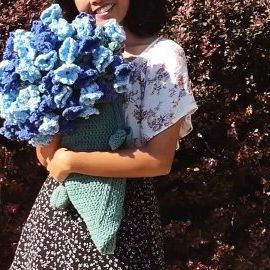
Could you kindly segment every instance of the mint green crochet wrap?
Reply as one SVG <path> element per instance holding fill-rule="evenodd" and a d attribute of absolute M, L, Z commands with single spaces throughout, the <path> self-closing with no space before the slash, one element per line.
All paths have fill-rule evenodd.
<path fill-rule="evenodd" d="M 123 214 L 123 205 L 126 183 L 125 179 L 95 177 L 79 174 L 70 174 L 67 179 L 54 190 L 51 196 L 50 202 L 52 206 L 59 208 L 65 208 L 71 202 L 78 212 L 86 224 L 92 239 L 98 250 L 103 254 L 109 254 L 113 253 L 116 245 L 116 236 Z M 99 109 L 100 115 L 93 115 L 88 119 L 78 119 L 74 120 L 78 124 L 78 128 L 70 135 L 63 136 L 61 142 L 61 146 L 76 151 L 110 151 L 120 147 L 125 140 L 126 134 L 124 127 L 124 120 L 122 108 L 122 98 L 119 97 L 110 103 L 98 104 L 95 106 Z"/>

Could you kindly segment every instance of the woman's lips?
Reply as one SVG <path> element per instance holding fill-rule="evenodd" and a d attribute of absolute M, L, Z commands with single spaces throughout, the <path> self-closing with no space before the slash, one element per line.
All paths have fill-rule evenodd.
<path fill-rule="evenodd" d="M 95 15 L 96 19 L 108 19 L 107 17 L 112 10 L 114 6 L 114 4 L 109 4 L 105 6 L 97 9 L 96 11 L 95 9 Z"/>

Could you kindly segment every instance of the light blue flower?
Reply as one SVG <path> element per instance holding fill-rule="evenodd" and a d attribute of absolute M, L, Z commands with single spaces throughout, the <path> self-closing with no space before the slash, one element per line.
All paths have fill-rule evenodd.
<path fill-rule="evenodd" d="M 68 63 L 73 63 L 78 55 L 79 45 L 77 41 L 70 37 L 69 37 L 67 38 L 66 38 L 59 49 L 59 57 L 61 61 Z"/>
<path fill-rule="evenodd" d="M 34 59 L 36 55 L 36 51 L 34 47 L 33 46 L 31 41 L 33 37 L 33 33 L 23 30 L 19 29 L 14 32 L 14 37 L 13 41 L 14 45 L 14 51 L 18 56 L 21 59 L 28 60 L 32 60 Z"/>
<path fill-rule="evenodd" d="M 22 110 L 33 112 L 35 112 L 38 107 L 41 100 L 40 93 L 37 85 L 29 85 L 29 86 L 19 91 L 18 96 L 16 100 L 17 108 L 19 108 Z"/>
<path fill-rule="evenodd" d="M 21 123 L 23 123 L 28 119 L 30 114 L 26 107 L 21 104 L 19 104 L 15 101 L 13 102 L 12 102 L 10 106 L 6 111 L 6 118 L 10 124 L 17 125 Z"/>
<path fill-rule="evenodd" d="M 97 36 L 102 42 L 104 46 L 108 47 L 111 51 L 116 52 L 117 52 L 121 49 L 126 38 L 125 32 L 124 31 L 122 27 L 117 23 L 115 19 L 110 19 L 108 22 L 101 26 L 97 26 L 95 30 L 95 36 Z"/>
<path fill-rule="evenodd" d="M 68 37 L 72 37 L 72 36 L 75 31 L 74 27 L 65 20 L 66 19 L 61 18 L 58 20 L 53 20 L 49 25 L 50 30 L 57 36 L 59 41 L 63 41 L 64 40 Z"/>
<path fill-rule="evenodd" d="M 79 101 L 80 101 L 80 104 L 84 105 L 88 105 L 92 106 L 95 104 L 96 100 L 100 99 L 103 94 L 99 89 L 99 87 L 97 83 L 92 83 L 92 84 L 85 88 L 82 88 L 80 92 L 81 93 Z"/>
<path fill-rule="evenodd" d="M 72 88 L 68 86 L 66 86 L 62 87 L 62 88 L 61 92 L 60 92 L 54 96 L 54 101 L 58 109 L 59 108 L 64 108 L 66 106 L 66 102 L 69 97 L 71 96 L 72 92 Z"/>
<path fill-rule="evenodd" d="M 47 53 L 38 55 L 35 60 L 34 63 L 35 66 L 41 70 L 48 71 L 54 68 L 54 66 L 57 61 L 57 52 L 53 50 Z"/>
<path fill-rule="evenodd" d="M 0 62 L 0 80 L 2 80 L 4 78 L 5 74 L 7 68 L 11 62 L 8 60 L 4 60 Z"/>
<path fill-rule="evenodd" d="M 39 129 L 38 129 L 41 134 L 46 135 L 54 135 L 59 132 L 59 125 L 58 121 L 59 119 L 59 115 L 56 115 L 52 113 L 51 114 L 47 113 L 43 118 L 42 124 L 40 125 Z"/>
<path fill-rule="evenodd" d="M 16 67 L 15 71 L 20 75 L 20 79 L 23 81 L 28 81 L 32 83 L 41 78 L 41 74 L 38 68 L 33 65 L 35 64 L 31 61 L 20 61 L 19 65 Z"/>
<path fill-rule="evenodd" d="M 72 22 L 72 24 L 76 30 L 77 35 L 76 36 L 77 38 L 82 39 L 86 37 L 92 36 L 94 31 L 95 26 L 95 22 L 94 18 L 90 15 L 86 13 L 83 12 L 77 16 Z"/>
<path fill-rule="evenodd" d="M 90 116 L 95 114 L 95 115 L 99 114 L 99 110 L 96 108 L 90 106 L 86 106 L 80 114 L 79 116 L 85 119 L 89 119 Z"/>
<path fill-rule="evenodd" d="M 47 145 L 52 141 L 53 137 L 52 135 L 47 135 L 39 134 L 37 135 L 31 139 L 30 138 L 29 143 L 35 147 L 42 147 Z"/>
<path fill-rule="evenodd" d="M 108 45 L 108 47 L 111 51 L 116 52 L 121 50 L 122 46 L 123 45 L 119 42 L 112 41 L 114 42 L 110 42 Z"/>
<path fill-rule="evenodd" d="M 0 93 L 0 117 L 2 118 L 6 118 L 9 112 L 9 109 L 11 105 L 16 99 L 17 95 L 17 91 L 13 90 L 6 93 Z"/>
<path fill-rule="evenodd" d="M 103 46 L 101 46 L 99 47 L 93 51 L 93 63 L 98 71 L 102 73 L 105 72 L 106 69 L 113 61 L 114 60 L 112 51 Z"/>
<path fill-rule="evenodd" d="M 74 84 L 78 77 L 78 73 L 80 72 L 80 67 L 74 64 L 64 64 L 54 71 L 55 77 L 55 81 L 57 81 L 63 84 L 70 85 Z"/>
<path fill-rule="evenodd" d="M 41 14 L 40 18 L 43 23 L 47 25 L 51 24 L 53 20 L 60 20 L 58 19 L 62 18 L 62 10 L 59 4 L 52 4 L 51 6 L 44 10 Z"/>
<path fill-rule="evenodd" d="M 104 32 L 106 35 L 111 41 L 112 42 L 117 42 L 122 43 L 125 41 L 126 37 L 125 33 L 122 27 L 117 23 L 116 19 L 110 19 L 108 22 L 103 25 Z"/>

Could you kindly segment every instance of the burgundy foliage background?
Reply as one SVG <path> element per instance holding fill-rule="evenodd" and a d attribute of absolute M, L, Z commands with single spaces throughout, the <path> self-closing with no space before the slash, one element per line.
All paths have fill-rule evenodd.
<path fill-rule="evenodd" d="M 193 90 L 200 109 L 193 117 L 194 131 L 183 140 L 176 156 L 171 175 L 156 179 L 160 202 L 166 243 L 167 270 L 183 270 L 256 269 L 261 270 L 270 269 L 269 247 L 270 243 L 270 165 L 270 119 L 269 115 L 270 93 L 270 19 L 269 0 L 188 0 L 180 1 L 170 1 L 171 21 L 163 32 L 180 43 L 185 51 L 188 59 L 189 71 L 193 84 Z M 47 172 L 38 165 L 33 149 L 25 144 L 10 142 L 0 136 L 0 269 L 8 269 L 24 222 Z M 22 0 L 0 0 L 0 53 L 2 49 L 8 32 L 19 27 L 26 28 L 29 24 L 49 2 Z"/>

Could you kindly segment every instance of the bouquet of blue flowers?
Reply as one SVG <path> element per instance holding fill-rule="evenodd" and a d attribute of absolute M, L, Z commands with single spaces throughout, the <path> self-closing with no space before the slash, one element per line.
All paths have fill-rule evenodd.
<path fill-rule="evenodd" d="M 122 108 L 122 93 L 126 92 L 131 65 L 125 62 L 121 54 L 126 34 L 113 18 L 101 26 L 96 25 L 94 17 L 86 13 L 80 13 L 70 24 L 63 18 L 61 9 L 58 4 L 54 4 L 42 12 L 39 20 L 33 22 L 31 31 L 18 29 L 10 33 L 3 55 L 3 59 L 0 63 L 0 117 L 5 120 L 0 130 L 0 134 L 10 139 L 27 141 L 34 146 L 44 146 L 51 142 L 56 133 L 61 135 L 61 146 L 72 150 L 83 151 L 97 150 L 102 151 L 115 150 L 124 143 L 127 133 L 124 123 Z M 125 188 L 125 180 L 96 177 L 77 174 L 71 174 L 66 180 L 55 189 L 51 197 L 51 206 L 65 208 L 71 202 L 84 220 L 90 232 L 92 240 L 101 253 L 112 253 L 115 248 L 117 230 L 123 215 L 123 203 Z"/>

